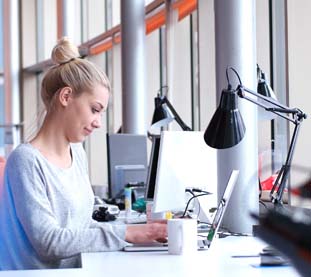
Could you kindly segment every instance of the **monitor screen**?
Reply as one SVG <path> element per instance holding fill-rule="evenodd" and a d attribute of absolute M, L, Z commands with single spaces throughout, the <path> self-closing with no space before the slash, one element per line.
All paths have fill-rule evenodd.
<path fill-rule="evenodd" d="M 120 198 L 123 196 L 124 186 L 130 183 L 146 183 L 147 171 L 147 138 L 145 135 L 125 134 L 107 134 L 108 179 L 109 197 L 114 198 Z M 143 191 L 142 197 L 144 197 L 144 193 Z"/>
<path fill-rule="evenodd" d="M 209 197 L 208 207 L 216 207 L 217 203 L 217 150 L 210 147 L 205 144 L 203 136 L 204 132 L 192 131 L 188 132 L 182 131 L 162 131 L 161 137 L 156 178 L 156 182 L 153 208 L 153 212 L 176 211 L 183 211 L 186 205 L 186 199 L 185 188 L 199 188 L 213 193 L 213 197 Z"/>
<path fill-rule="evenodd" d="M 145 200 L 150 201 L 152 201 L 154 197 L 154 192 L 155 188 L 156 178 L 158 164 L 158 160 L 160 145 L 160 135 L 153 135 L 152 140 L 152 145 L 150 157 L 148 172 L 147 179 L 145 196 Z"/>

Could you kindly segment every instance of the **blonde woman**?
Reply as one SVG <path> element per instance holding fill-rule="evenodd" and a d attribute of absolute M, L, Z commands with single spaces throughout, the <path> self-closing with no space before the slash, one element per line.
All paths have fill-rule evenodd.
<path fill-rule="evenodd" d="M 0 203 L 0 270 L 17 269 L 64 268 L 79 266 L 79 253 L 84 252 L 107 251 L 120 250 L 130 242 L 146 242 L 166 238 L 166 224 L 155 223 L 131 226 L 102 223 L 91 220 L 94 197 L 89 180 L 86 156 L 81 144 L 95 129 L 101 127 L 101 115 L 107 108 L 110 86 L 106 75 L 94 64 L 79 57 L 78 49 L 69 40 L 64 38 L 52 50 L 52 59 L 55 65 L 48 70 L 42 82 L 41 96 L 46 109 L 46 115 L 41 128 L 37 134 L 32 140 L 17 147 L 11 154 L 6 164 L 4 185 Z"/>

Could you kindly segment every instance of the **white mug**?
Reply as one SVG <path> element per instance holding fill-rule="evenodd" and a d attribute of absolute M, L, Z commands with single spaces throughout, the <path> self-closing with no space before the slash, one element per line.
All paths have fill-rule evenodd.
<path fill-rule="evenodd" d="M 194 254 L 197 250 L 197 219 L 179 218 L 174 219 L 168 219 L 168 250 L 169 254 L 179 255 L 190 254 Z"/>

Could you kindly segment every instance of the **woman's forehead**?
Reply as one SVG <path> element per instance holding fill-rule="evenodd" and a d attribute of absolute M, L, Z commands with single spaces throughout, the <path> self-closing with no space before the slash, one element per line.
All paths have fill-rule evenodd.
<path fill-rule="evenodd" d="M 87 98 L 92 102 L 97 103 L 103 107 L 101 108 L 106 108 L 109 100 L 109 92 L 107 88 L 101 85 L 96 85 L 91 91 L 87 93 L 83 93 L 82 95 Z"/>

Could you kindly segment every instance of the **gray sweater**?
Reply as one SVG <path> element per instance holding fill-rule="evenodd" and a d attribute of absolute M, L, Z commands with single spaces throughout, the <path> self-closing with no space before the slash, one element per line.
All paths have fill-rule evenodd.
<path fill-rule="evenodd" d="M 79 266 L 81 252 L 111 251 L 120 249 L 127 245 L 125 241 L 125 225 L 113 225 L 97 222 L 91 219 L 94 197 L 89 180 L 86 156 L 81 144 L 71 144 L 72 164 L 69 169 L 62 169 L 52 164 L 35 148 L 30 143 L 19 145 L 11 154 L 6 165 L 3 193 L 0 197 L 0 270 L 19 269 L 65 268 Z"/>

